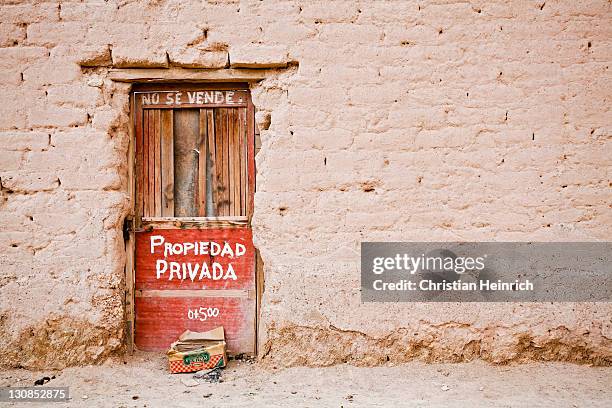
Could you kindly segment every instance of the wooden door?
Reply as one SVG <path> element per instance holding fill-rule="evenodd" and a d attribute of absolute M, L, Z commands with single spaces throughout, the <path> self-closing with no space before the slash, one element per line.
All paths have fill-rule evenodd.
<path fill-rule="evenodd" d="M 155 86 L 150 85 L 137 88 L 133 94 L 135 127 L 135 213 L 134 344 L 140 350 L 165 350 L 185 330 L 206 331 L 223 325 L 229 353 L 256 353 L 256 311 L 255 256 L 250 221 L 253 207 L 254 177 L 254 142 L 253 109 L 248 88 L 243 85 L 207 85 Z"/>

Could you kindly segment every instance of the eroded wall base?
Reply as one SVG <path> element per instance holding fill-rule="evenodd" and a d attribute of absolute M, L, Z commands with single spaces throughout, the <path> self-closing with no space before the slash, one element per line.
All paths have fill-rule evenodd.
<path fill-rule="evenodd" d="M 53 369 L 62 369 L 68 366 L 98 364 L 102 362 L 112 354 L 123 350 L 122 340 L 123 334 L 122 328 L 117 326 L 108 328 L 95 325 L 88 321 L 75 319 L 68 317 L 51 317 L 36 326 L 31 326 L 20 332 L 12 342 L 2 345 L 0 352 L 0 366 L 38 370 Z"/>
<path fill-rule="evenodd" d="M 592 339 L 576 333 L 571 333 L 567 328 L 561 327 L 554 329 L 545 337 L 536 337 L 530 334 L 505 330 L 497 334 L 494 328 L 479 330 L 450 323 L 444 327 L 422 326 L 413 330 L 402 328 L 382 337 L 372 337 L 358 331 L 345 331 L 335 328 L 320 328 L 292 326 L 275 329 L 269 334 L 269 339 L 263 348 L 263 362 L 269 366 L 287 367 L 292 366 L 326 366 L 345 363 L 360 366 L 371 366 L 405 362 L 416 360 L 432 363 L 437 362 L 463 362 L 480 359 L 497 364 L 506 364 L 531 360 L 542 361 L 562 361 L 603 366 L 612 366 L 612 355 L 604 342 L 599 344 Z M 496 340 L 498 336 L 503 336 L 503 341 Z"/>

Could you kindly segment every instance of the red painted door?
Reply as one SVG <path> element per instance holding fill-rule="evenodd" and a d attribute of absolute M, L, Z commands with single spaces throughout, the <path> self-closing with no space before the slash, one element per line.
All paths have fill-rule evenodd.
<path fill-rule="evenodd" d="M 140 350 L 165 350 L 185 330 L 206 331 L 223 325 L 229 353 L 256 353 L 256 308 L 255 255 L 250 224 L 253 205 L 254 179 L 254 141 L 253 108 L 247 87 L 238 85 L 149 86 L 134 91 L 135 143 L 135 209 L 134 344 Z"/>

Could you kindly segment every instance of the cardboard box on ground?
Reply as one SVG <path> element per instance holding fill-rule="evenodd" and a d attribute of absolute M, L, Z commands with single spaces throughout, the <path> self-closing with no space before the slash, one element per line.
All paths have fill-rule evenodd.
<path fill-rule="evenodd" d="M 227 362 L 226 345 L 223 327 L 218 327 L 214 329 L 206 332 L 193 332 L 188 330 L 182 333 L 177 341 L 172 344 L 167 352 L 169 367 L 171 373 L 187 373 L 220 367 L 225 367 Z"/>

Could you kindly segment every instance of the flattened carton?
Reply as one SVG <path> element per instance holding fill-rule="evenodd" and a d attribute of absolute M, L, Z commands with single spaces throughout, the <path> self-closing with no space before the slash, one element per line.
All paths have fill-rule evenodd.
<path fill-rule="evenodd" d="M 186 373 L 219 367 L 225 367 L 227 361 L 226 346 L 223 327 L 219 327 L 207 332 L 192 332 L 188 330 L 181 334 L 178 340 L 172 344 L 167 352 L 169 367 L 171 373 Z"/>

